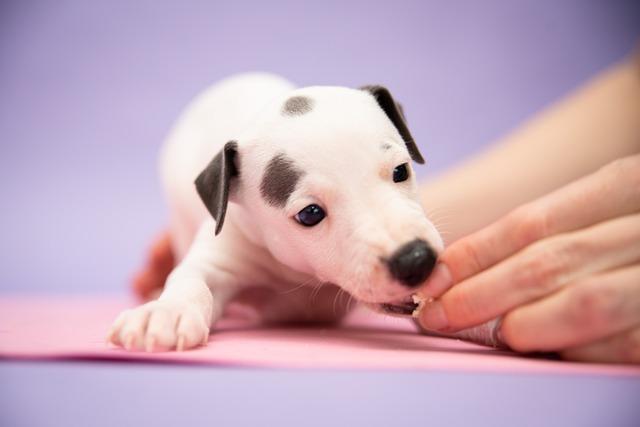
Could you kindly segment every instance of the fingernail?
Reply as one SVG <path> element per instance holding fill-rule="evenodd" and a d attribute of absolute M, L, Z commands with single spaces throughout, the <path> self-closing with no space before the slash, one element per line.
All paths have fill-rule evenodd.
<path fill-rule="evenodd" d="M 435 300 L 426 304 L 425 305 L 420 314 L 420 323 L 424 329 L 435 331 L 444 331 L 448 329 L 449 323 L 442 305 L 439 301 Z"/>
<path fill-rule="evenodd" d="M 430 277 L 419 292 L 422 295 L 434 298 L 437 298 L 452 286 L 452 276 L 446 264 L 442 263 L 438 263 Z"/>

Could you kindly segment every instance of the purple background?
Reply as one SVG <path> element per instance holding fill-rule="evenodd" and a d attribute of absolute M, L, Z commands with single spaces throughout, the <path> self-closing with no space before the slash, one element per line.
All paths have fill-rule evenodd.
<path fill-rule="evenodd" d="M 49 365 L 14 362 L 0 363 L 0 389 L 12 390 L 11 399 L 0 399 L 0 425 L 8 427 L 37 426 L 119 427 L 123 426 L 220 427 L 233 426 L 274 427 L 282 426 L 453 427 L 514 427 L 535 426 L 556 427 L 638 427 L 640 383 L 630 378 L 573 377 L 530 375 L 500 375 L 438 372 L 300 371 L 197 367 L 176 367 L 136 364 L 123 364 L 107 369 L 102 365 L 78 362 Z"/>
<path fill-rule="evenodd" d="M 385 83 L 404 105 L 413 132 L 428 160 L 429 168 L 421 173 L 438 171 L 477 151 L 630 51 L 640 36 L 640 4 L 636 1 L 518 1 L 450 2 L 422 1 L 224 2 L 94 1 L 66 0 L 33 2 L 0 0 L 0 190 L 4 201 L 0 210 L 0 292 L 121 292 L 140 261 L 151 236 L 166 224 L 166 213 L 155 172 L 155 156 L 162 139 L 184 105 L 206 85 L 235 72 L 261 70 L 279 73 L 300 85 Z M 467 375 L 452 373 L 304 373 L 131 365 L 3 362 L 0 366 L 0 425 L 86 425 L 183 424 L 216 420 L 265 422 L 278 420 L 290 424 L 358 420 L 374 425 L 406 424 L 457 425 L 479 424 L 630 425 L 637 421 L 638 381 L 612 378 Z"/>

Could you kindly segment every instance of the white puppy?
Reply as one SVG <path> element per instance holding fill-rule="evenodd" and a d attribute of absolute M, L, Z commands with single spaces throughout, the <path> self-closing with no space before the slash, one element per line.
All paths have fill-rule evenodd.
<path fill-rule="evenodd" d="M 159 299 L 123 313 L 115 320 L 108 340 L 129 349 L 163 350 L 191 348 L 207 341 L 210 329 L 231 300 L 244 301 L 259 312 L 263 321 L 335 321 L 348 309 L 337 293 L 341 289 L 377 310 L 410 315 L 415 307 L 410 295 L 427 279 L 444 244 L 435 228 L 426 217 L 419 200 L 411 160 L 424 163 L 405 122 L 402 110 L 385 88 L 376 85 L 357 89 L 338 87 L 310 87 L 297 89 L 281 78 L 265 74 L 245 74 L 225 80 L 204 92 L 187 108 L 168 139 L 161 156 L 161 173 L 170 208 L 172 244 L 179 263 L 170 275 Z"/>

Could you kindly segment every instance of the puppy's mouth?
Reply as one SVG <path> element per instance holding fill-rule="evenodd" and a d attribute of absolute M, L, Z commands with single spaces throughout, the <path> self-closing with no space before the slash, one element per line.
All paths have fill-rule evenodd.
<path fill-rule="evenodd" d="M 386 303 L 371 303 L 367 305 L 375 311 L 394 316 L 414 316 L 420 307 L 421 303 L 420 299 L 415 296 L 410 296 L 402 300 Z"/>

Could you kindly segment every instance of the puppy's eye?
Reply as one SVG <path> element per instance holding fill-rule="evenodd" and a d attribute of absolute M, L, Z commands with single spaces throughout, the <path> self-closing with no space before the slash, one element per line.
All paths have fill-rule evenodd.
<path fill-rule="evenodd" d="M 409 176 L 409 173 L 407 163 L 396 166 L 393 172 L 393 181 L 397 183 L 398 182 L 402 182 L 407 180 Z"/>
<path fill-rule="evenodd" d="M 314 226 L 323 220 L 326 215 L 324 211 L 321 207 L 316 204 L 311 205 L 307 206 L 295 215 L 295 219 L 301 224 L 308 227 Z"/>

